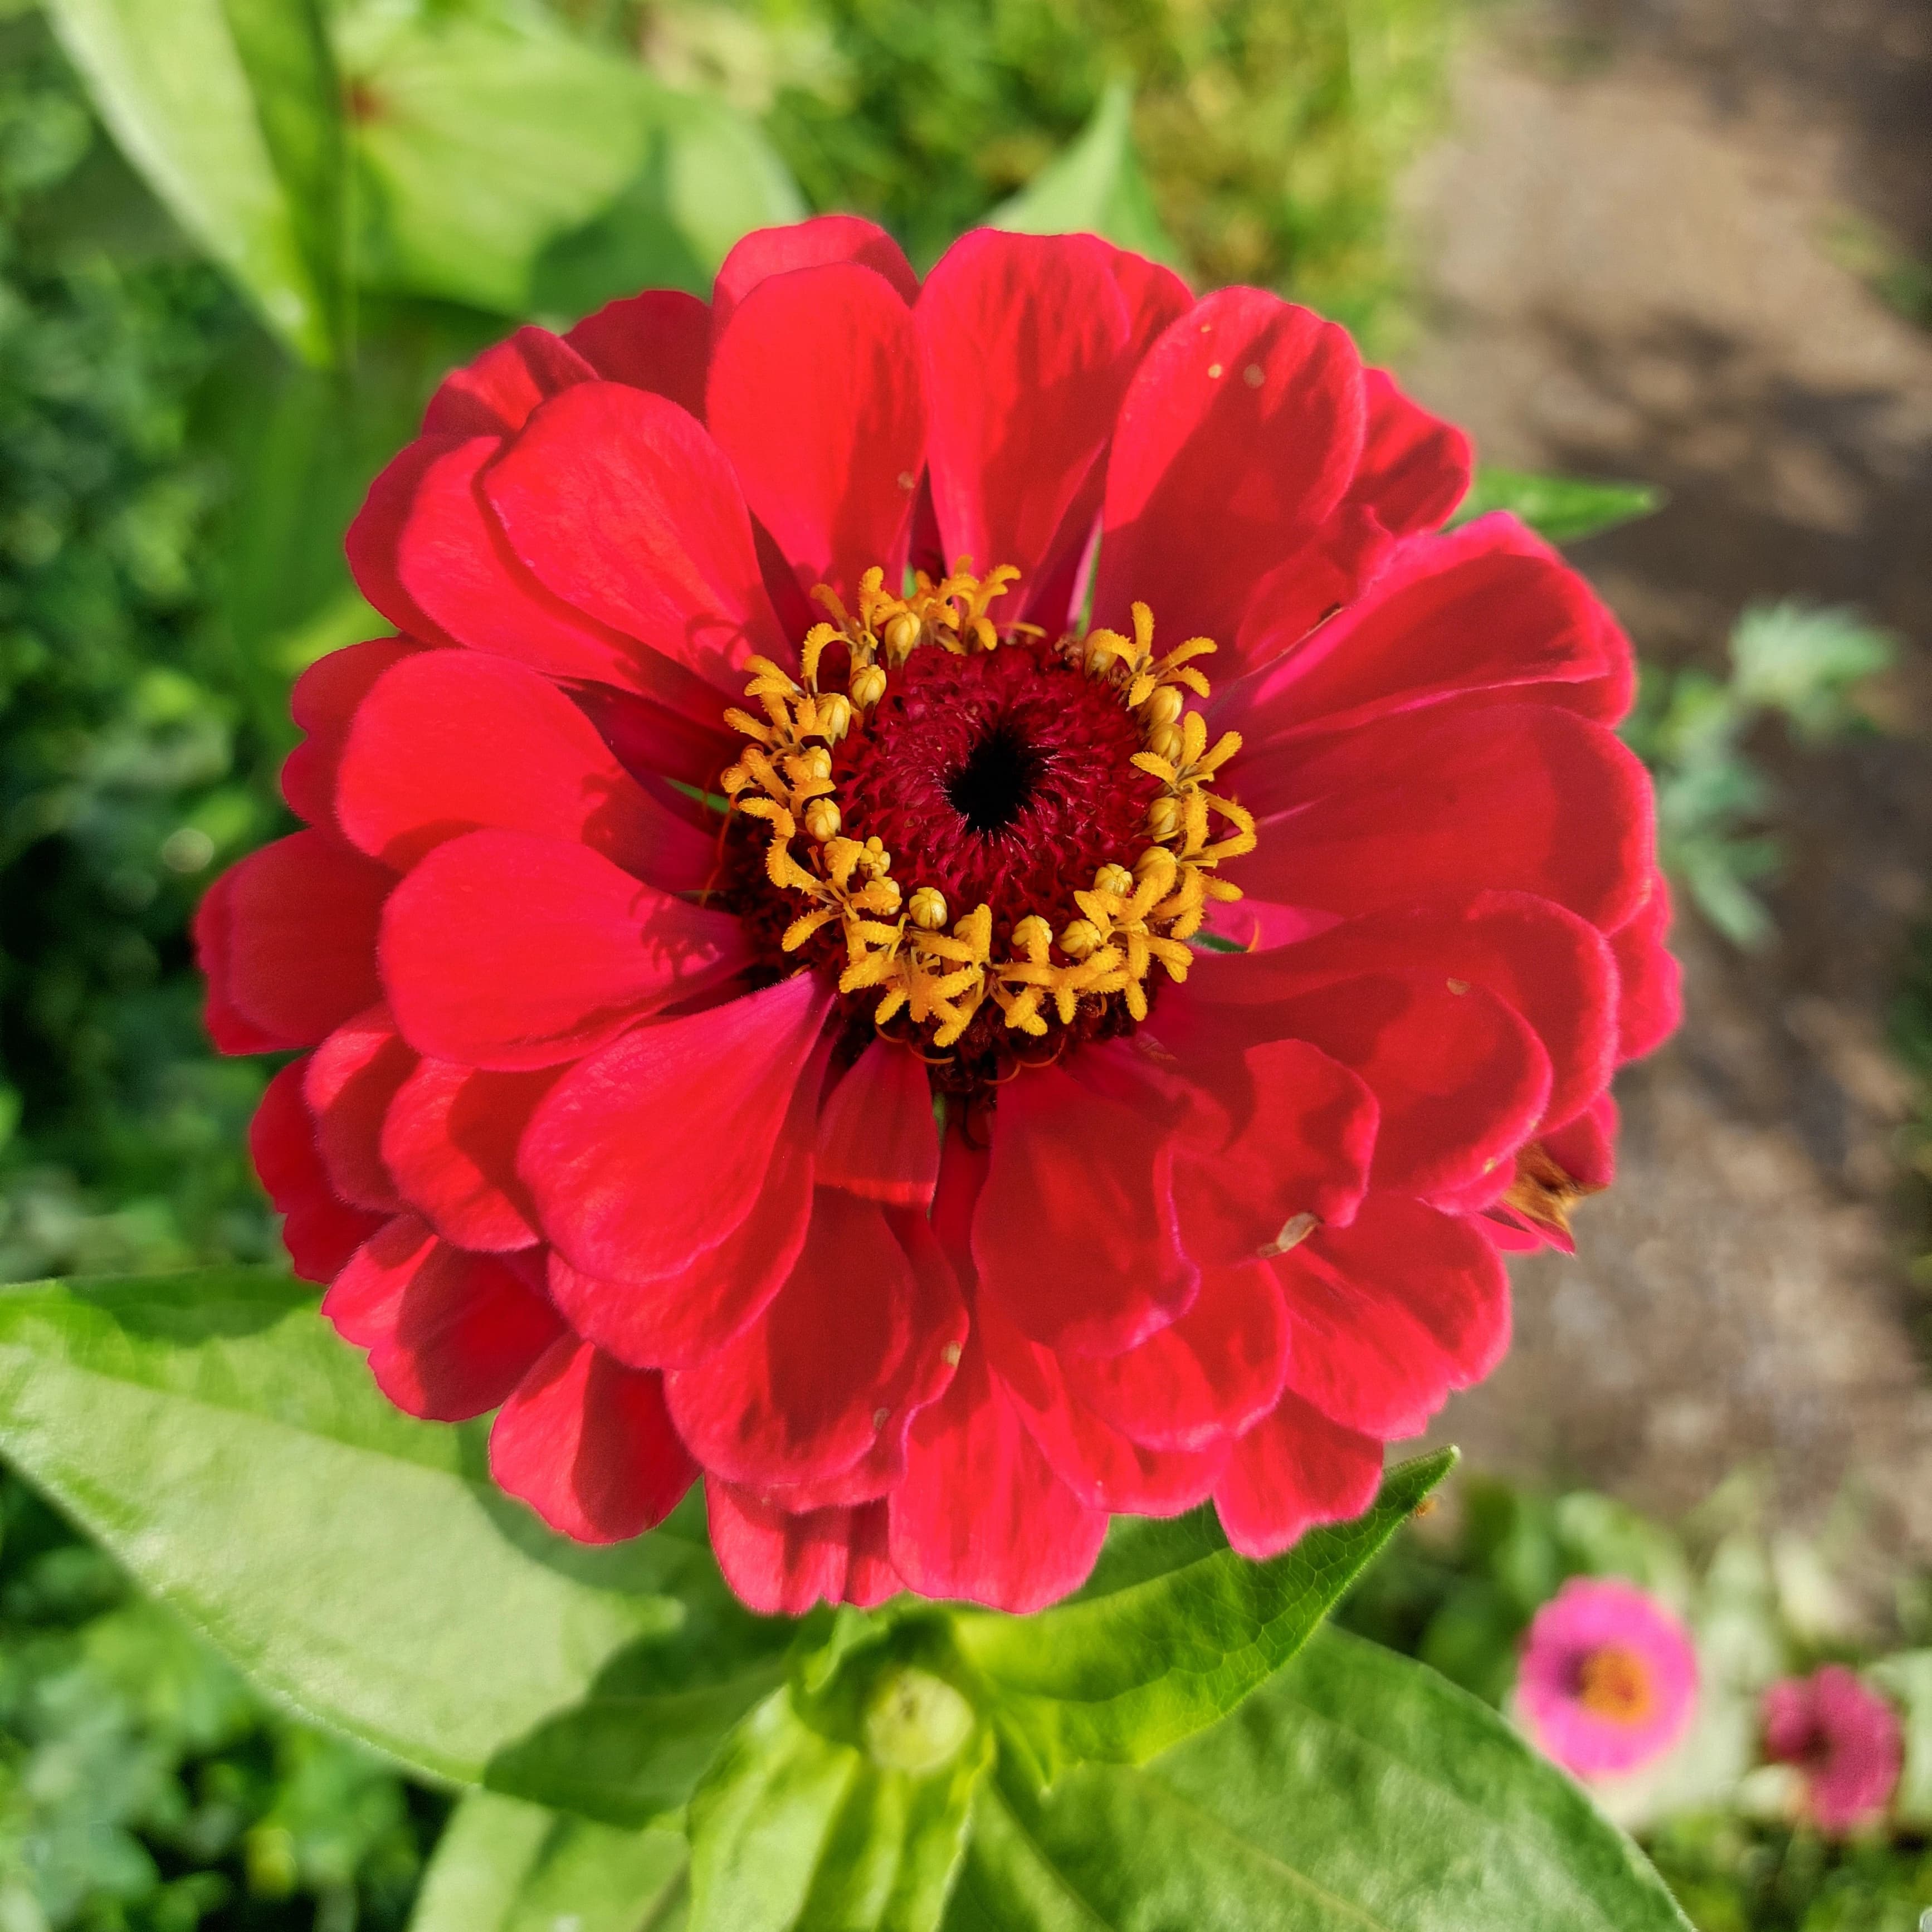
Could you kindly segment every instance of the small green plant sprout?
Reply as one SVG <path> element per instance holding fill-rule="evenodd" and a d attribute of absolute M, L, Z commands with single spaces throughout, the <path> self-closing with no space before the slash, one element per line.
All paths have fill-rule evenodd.
<path fill-rule="evenodd" d="M 1787 601 L 1747 608 L 1732 632 L 1730 675 L 1720 680 L 1695 668 L 1672 670 L 1645 667 L 1639 700 L 1623 734 L 1656 776 L 1660 849 L 1666 869 L 1682 884 L 1704 915 L 1732 943 L 1747 950 L 1762 949 L 1775 937 L 1772 918 L 1754 886 L 1774 877 L 1784 862 L 1781 842 L 1765 826 L 1778 807 L 1778 788 L 1746 750 L 1752 734 L 1768 716 L 1781 717 L 1798 742 L 1814 748 L 1870 724 L 1857 700 L 1858 687 L 1892 664 L 1894 647 L 1892 637 L 1850 609 Z"/>

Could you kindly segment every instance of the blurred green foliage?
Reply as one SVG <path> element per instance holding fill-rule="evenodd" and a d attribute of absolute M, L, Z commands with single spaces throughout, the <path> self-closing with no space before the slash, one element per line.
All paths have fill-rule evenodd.
<path fill-rule="evenodd" d="M 411 1787 L 363 1750 L 291 1724 L 264 1708 L 223 1661 L 164 1610 L 135 1596 L 109 1558 L 77 1538 L 21 1484 L 0 1476 L 0 1928 L 13 1932 L 400 1932 L 446 1802 Z"/>
<path fill-rule="evenodd" d="M 0 1278 L 272 1250 L 273 1236 L 248 1181 L 239 1137 L 262 1079 L 256 1069 L 215 1062 L 202 1043 L 183 927 L 212 865 L 264 836 L 271 819 L 250 778 L 262 756 L 225 666 L 207 648 L 208 542 L 226 479 L 191 430 L 196 388 L 248 326 L 219 276 L 182 251 L 99 136 L 84 100 L 37 20 L 0 22 Z"/>
<path fill-rule="evenodd" d="M 1160 220 L 1201 283 L 1253 283 L 1289 292 L 1375 339 L 1390 320 L 1401 278 L 1391 242 L 1394 178 L 1442 112 L 1444 57 L 1462 0 L 668 0 L 623 8 L 580 0 L 577 10 L 614 34 L 638 35 L 648 65 L 675 86 L 713 88 L 761 119 L 812 202 L 869 213 L 901 236 L 920 266 L 1040 172 L 1096 115 L 1113 81 L 1134 82 L 1133 132 Z"/>
<path fill-rule="evenodd" d="M 1714 925 L 1736 945 L 1755 950 L 1769 943 L 1775 931 L 1769 914 L 1752 886 L 1774 877 L 1783 862 L 1780 842 L 1764 826 L 1780 804 L 1775 786 L 1748 752 L 1750 738 L 1768 718 L 1780 718 L 1800 746 L 1816 746 L 1870 725 L 1856 701 L 1857 687 L 1892 663 L 1893 640 L 1852 610 L 1788 602 L 1747 609 L 1731 633 L 1729 674 L 1721 680 L 1694 667 L 1672 671 L 1646 666 L 1637 706 L 1623 728 L 1626 738 L 1656 777 L 1660 845 L 1664 864 Z"/>

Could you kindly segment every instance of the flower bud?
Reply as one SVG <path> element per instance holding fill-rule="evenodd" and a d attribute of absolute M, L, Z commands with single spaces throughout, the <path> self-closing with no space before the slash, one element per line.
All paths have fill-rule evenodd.
<path fill-rule="evenodd" d="M 1147 740 L 1148 749 L 1156 756 L 1174 764 L 1180 758 L 1184 746 L 1183 734 L 1178 726 L 1171 722 L 1159 725 L 1149 733 Z"/>
<path fill-rule="evenodd" d="M 902 610 L 890 620 L 885 628 L 884 639 L 890 656 L 895 663 L 902 662 L 919 641 L 921 628 L 918 620 L 909 610 Z"/>
<path fill-rule="evenodd" d="M 849 681 L 848 688 L 852 703 L 861 710 L 868 710 L 877 705 L 884 697 L 887 686 L 886 673 L 876 664 L 862 666 L 854 670 Z"/>
<path fill-rule="evenodd" d="M 1156 799 L 1150 806 L 1148 814 L 1149 832 L 1154 839 L 1163 842 L 1174 837 L 1181 828 L 1182 816 L 1178 802 L 1172 796 L 1162 796 Z"/>
<path fill-rule="evenodd" d="M 1131 898 L 1136 886 L 1133 875 L 1125 868 L 1116 863 L 1108 863 L 1098 868 L 1094 878 L 1094 890 L 1124 898 Z"/>
<path fill-rule="evenodd" d="M 1037 914 L 1029 914 L 1017 922 L 1012 931 L 1012 944 L 1023 954 L 1030 958 L 1036 953 L 1043 955 L 1052 942 L 1052 931 L 1046 920 Z"/>
<path fill-rule="evenodd" d="M 914 924 L 927 931 L 940 931 L 946 923 L 947 908 L 944 896 L 938 889 L 928 886 L 918 888 L 913 892 L 908 907 L 908 915 Z"/>
<path fill-rule="evenodd" d="M 1086 919 L 1076 919 L 1063 930 L 1060 940 L 1060 950 L 1070 958 L 1083 961 L 1097 950 L 1102 942 L 1098 927 Z"/>
<path fill-rule="evenodd" d="M 820 696 L 815 704 L 817 728 L 814 735 L 824 738 L 828 742 L 837 742 L 850 729 L 853 716 L 852 703 L 844 694 L 836 692 Z"/>
<path fill-rule="evenodd" d="M 1166 685 L 1156 689 L 1142 707 L 1143 715 L 1150 729 L 1178 723 L 1184 707 L 1184 699 L 1180 688 Z"/>
<path fill-rule="evenodd" d="M 814 840 L 822 844 L 837 835 L 841 827 L 841 815 L 838 806 L 831 798 L 822 796 L 811 799 L 804 807 L 802 816 L 806 831 Z"/>

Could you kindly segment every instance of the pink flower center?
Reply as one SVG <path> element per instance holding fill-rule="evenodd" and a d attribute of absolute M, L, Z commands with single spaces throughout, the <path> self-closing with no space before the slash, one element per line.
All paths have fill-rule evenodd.
<path fill-rule="evenodd" d="M 1656 1704 L 1656 1688 L 1650 1665 L 1640 1653 L 1622 1646 L 1607 1645 L 1585 1654 L 1576 1664 L 1574 1690 L 1576 1700 L 1583 1708 L 1612 1722 L 1632 1726 L 1644 1722 L 1651 1714 Z"/>

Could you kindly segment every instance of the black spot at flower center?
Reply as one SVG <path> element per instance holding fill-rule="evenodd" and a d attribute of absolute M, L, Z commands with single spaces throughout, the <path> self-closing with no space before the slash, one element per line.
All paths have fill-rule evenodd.
<path fill-rule="evenodd" d="M 1001 832 L 1014 822 L 1029 801 L 1041 776 L 1044 761 L 1039 751 L 1025 740 L 1009 721 L 1002 718 L 974 746 L 964 761 L 946 782 L 946 798 L 972 833 L 989 834 Z"/>

